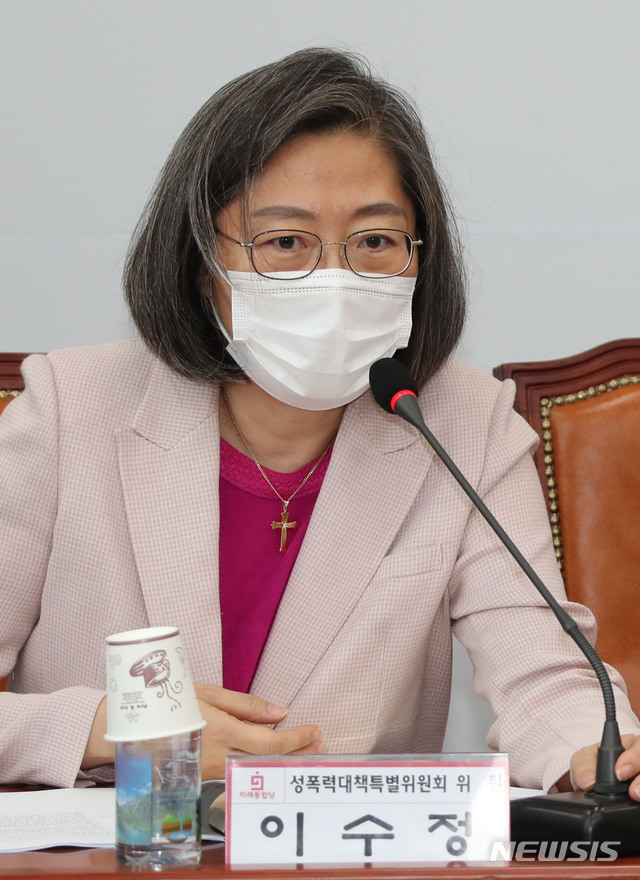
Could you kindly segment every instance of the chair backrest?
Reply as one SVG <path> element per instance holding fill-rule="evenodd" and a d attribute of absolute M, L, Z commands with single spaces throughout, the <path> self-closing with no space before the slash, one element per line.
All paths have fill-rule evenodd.
<path fill-rule="evenodd" d="M 27 354 L 23 353 L 0 353 L 0 413 L 24 388 L 24 384 L 20 370 L 21 364 Z M 0 691 L 6 688 L 7 681 L 6 677 L 0 679 Z"/>
<path fill-rule="evenodd" d="M 0 353 L 0 413 L 6 405 L 24 389 L 24 384 L 20 370 L 22 362 L 28 355 L 24 353 Z"/>
<path fill-rule="evenodd" d="M 569 598 L 592 608 L 598 623 L 597 649 L 602 657 L 623 673 L 636 714 L 640 713 L 640 651 L 637 647 L 640 629 L 640 339 L 623 339 L 604 344 L 580 354 L 555 361 L 503 364 L 492 371 L 498 379 L 512 378 L 516 384 L 515 408 L 535 429 L 543 439 L 534 456 L 548 506 L 557 556 Z"/>

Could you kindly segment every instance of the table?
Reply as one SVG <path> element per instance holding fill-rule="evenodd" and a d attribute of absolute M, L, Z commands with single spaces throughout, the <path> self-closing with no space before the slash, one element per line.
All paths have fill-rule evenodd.
<path fill-rule="evenodd" d="M 5 880 L 23 880 L 27 877 L 34 878 L 87 877 L 93 880 L 105 880 L 129 874 L 138 877 L 177 879 L 238 880 L 249 877 L 258 880 L 362 880 L 442 880 L 453 877 L 468 880 L 516 880 L 524 878 L 543 878 L 547 880 L 568 880 L 572 878 L 586 878 L 590 880 L 616 880 L 620 878 L 640 878 L 640 857 L 628 858 L 610 862 L 567 861 L 559 862 L 524 861 L 508 863 L 464 863 L 379 866 L 364 865 L 342 868 L 338 866 L 310 867 L 229 868 L 225 866 L 223 846 L 205 846 L 201 866 L 193 869 L 168 869 L 161 872 L 123 869 L 116 866 L 114 852 L 110 850 L 49 850 L 12 854 L 0 854 L 0 879 Z"/>
<path fill-rule="evenodd" d="M 0 880 L 24 880 L 28 878 L 71 878 L 86 877 L 92 880 L 110 880 L 128 875 L 138 878 L 149 877 L 165 880 L 243 880 L 248 877 L 254 880 L 446 880 L 451 880 L 452 875 L 461 880 L 527 880 L 532 877 L 547 880 L 571 880 L 582 878 L 589 880 L 616 880 L 624 878 L 640 878 L 640 857 L 621 858 L 615 861 L 527 861 L 471 863 L 464 862 L 380 865 L 366 863 L 344 867 L 337 865 L 320 866 L 246 867 L 231 868 L 225 865 L 224 845 L 204 842 L 201 864 L 195 868 L 164 869 L 160 871 L 123 868 L 116 865 L 114 849 L 84 849 L 62 848 L 13 853 L 0 853 Z M 46 786 L 34 785 L 0 785 L 0 791 L 42 790 Z"/>

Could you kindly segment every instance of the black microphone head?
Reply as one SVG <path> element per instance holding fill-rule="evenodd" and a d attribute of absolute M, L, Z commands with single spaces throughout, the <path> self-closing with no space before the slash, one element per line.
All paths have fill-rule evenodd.
<path fill-rule="evenodd" d="M 370 387 L 375 400 L 381 408 L 390 413 L 394 412 L 391 402 L 397 393 L 403 391 L 408 391 L 417 396 L 418 392 L 417 384 L 407 369 L 397 360 L 392 357 L 376 360 L 370 367 L 369 376 Z"/>

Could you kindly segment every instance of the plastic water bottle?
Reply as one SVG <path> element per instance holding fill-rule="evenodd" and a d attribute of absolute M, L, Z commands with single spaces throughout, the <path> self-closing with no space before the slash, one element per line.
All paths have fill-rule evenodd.
<path fill-rule="evenodd" d="M 200 729 L 163 738 L 116 743 L 116 859 L 119 864 L 133 866 L 198 865 L 201 853 L 200 803 L 201 783 L 200 756 Z"/>

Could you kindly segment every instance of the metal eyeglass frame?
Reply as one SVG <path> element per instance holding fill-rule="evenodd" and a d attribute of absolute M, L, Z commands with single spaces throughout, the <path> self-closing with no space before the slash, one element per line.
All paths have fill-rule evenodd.
<path fill-rule="evenodd" d="M 324 245 L 339 245 L 343 247 L 342 255 L 350 270 L 359 277 L 371 277 L 371 273 L 361 273 L 354 269 L 349 260 L 347 253 L 347 242 L 355 236 L 361 236 L 371 232 L 394 232 L 404 234 L 410 245 L 410 249 L 407 262 L 402 270 L 389 274 L 379 273 L 381 277 L 389 278 L 398 276 L 404 273 L 410 265 L 413 258 L 415 248 L 424 244 L 423 240 L 413 240 L 408 232 L 393 228 L 378 227 L 369 229 L 360 230 L 352 233 L 343 241 L 331 241 L 323 242 L 318 235 L 307 230 L 295 229 L 279 229 L 265 230 L 255 235 L 250 242 L 244 242 L 237 240 L 218 229 L 215 230 L 218 235 L 244 248 L 248 248 L 252 267 L 257 274 L 267 278 L 273 277 L 261 271 L 256 267 L 253 254 L 254 241 L 261 236 L 279 232 L 286 233 L 300 233 L 317 238 L 320 248 L 316 264 L 309 270 L 291 280 L 299 280 L 309 276 L 317 268 L 322 258 Z"/>

